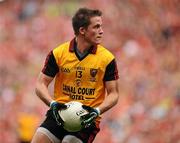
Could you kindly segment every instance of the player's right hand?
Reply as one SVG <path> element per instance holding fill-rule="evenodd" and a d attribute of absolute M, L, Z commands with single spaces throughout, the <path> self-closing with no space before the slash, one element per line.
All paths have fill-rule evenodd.
<path fill-rule="evenodd" d="M 53 113 L 53 117 L 56 121 L 57 124 L 61 126 L 61 124 L 62 126 L 64 122 L 60 116 L 58 112 L 60 110 L 68 108 L 67 107 L 65 104 L 54 101 L 53 100 L 50 104 L 50 107 Z"/>
<path fill-rule="evenodd" d="M 82 121 L 81 125 L 85 128 L 87 128 L 92 125 L 95 120 L 100 114 L 100 112 L 98 112 L 98 110 L 89 106 L 83 105 L 81 106 L 90 113 L 87 114 L 82 116 L 81 117 Z"/>

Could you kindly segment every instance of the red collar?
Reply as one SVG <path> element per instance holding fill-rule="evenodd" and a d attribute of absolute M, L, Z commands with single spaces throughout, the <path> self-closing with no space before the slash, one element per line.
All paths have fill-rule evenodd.
<path fill-rule="evenodd" d="M 75 40 L 75 38 L 71 40 L 70 43 L 69 50 L 70 52 L 74 52 L 74 49 L 77 44 Z M 91 54 L 96 54 L 97 49 L 97 45 L 93 46 L 91 46 L 90 50 L 89 50 Z"/>

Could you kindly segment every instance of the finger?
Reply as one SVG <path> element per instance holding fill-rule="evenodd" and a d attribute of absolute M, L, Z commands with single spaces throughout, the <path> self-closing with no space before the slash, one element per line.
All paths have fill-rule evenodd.
<path fill-rule="evenodd" d="M 80 117 L 80 119 L 84 121 L 89 119 L 92 115 L 91 114 L 87 114 Z"/>
<path fill-rule="evenodd" d="M 84 128 L 86 128 L 90 127 L 91 124 L 86 124 Z"/>
<path fill-rule="evenodd" d="M 84 115 L 79 118 L 82 120 L 84 120 L 86 117 L 86 115 Z"/>
<path fill-rule="evenodd" d="M 93 122 L 95 120 L 93 119 L 95 118 L 92 117 L 88 118 L 88 119 L 83 121 L 82 123 L 85 125 Z"/>
<path fill-rule="evenodd" d="M 58 104 L 56 108 L 59 110 L 62 109 L 66 109 L 68 107 L 64 104 Z"/>
<path fill-rule="evenodd" d="M 82 104 L 82 108 L 87 109 L 88 107 L 89 106 L 83 105 Z"/>
<path fill-rule="evenodd" d="M 63 104 L 61 104 L 61 109 L 66 109 L 67 107 L 67 105 Z"/>
<path fill-rule="evenodd" d="M 82 105 L 82 109 L 83 108 L 88 111 L 91 111 L 92 108 L 88 106 L 84 105 Z"/>
<path fill-rule="evenodd" d="M 97 113 L 93 112 L 90 113 L 91 117 L 97 118 L 96 117 L 98 116 Z"/>
<path fill-rule="evenodd" d="M 56 114 L 56 113 L 53 109 L 53 114 L 54 118 L 59 125 L 58 116 Z"/>
<path fill-rule="evenodd" d="M 59 115 L 57 110 L 53 110 L 53 114 L 58 125 L 62 125 L 64 122 Z"/>

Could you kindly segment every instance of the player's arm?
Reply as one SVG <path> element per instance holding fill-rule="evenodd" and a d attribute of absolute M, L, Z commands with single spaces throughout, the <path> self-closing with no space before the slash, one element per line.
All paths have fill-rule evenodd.
<path fill-rule="evenodd" d="M 117 104 L 119 96 L 118 91 L 118 81 L 116 80 L 112 80 L 114 81 L 109 81 L 105 83 L 107 91 L 107 95 L 105 99 L 101 105 L 99 107 L 95 108 L 90 107 L 85 105 L 83 105 L 83 108 L 87 110 L 88 112 L 89 110 L 89 114 L 86 115 L 82 117 L 83 121 L 82 124 L 85 128 L 90 126 L 99 115 L 102 114 L 110 109 Z"/>
<path fill-rule="evenodd" d="M 52 109 L 53 117 L 58 125 L 62 125 L 63 123 L 62 119 L 61 118 L 58 113 L 59 110 L 67 107 L 66 106 L 66 105 L 53 100 L 49 92 L 48 87 L 50 83 L 51 83 L 55 76 L 59 71 L 59 68 L 57 64 L 54 56 L 52 51 L 51 51 L 46 58 L 46 59 L 43 70 L 42 71 L 39 76 L 37 81 L 35 90 L 37 95 L 46 105 L 50 106 L 51 111 Z"/>
<path fill-rule="evenodd" d="M 106 89 L 107 91 L 107 95 L 103 102 L 98 106 L 100 107 L 94 108 L 84 105 L 82 107 L 90 112 L 86 115 L 82 117 L 83 119 L 83 120 L 82 124 L 86 127 L 90 126 L 99 115 L 105 112 L 111 108 L 115 105 L 117 104 L 119 96 L 118 91 L 118 77 L 119 79 L 117 67 L 115 59 L 113 59 L 108 65 L 106 69 L 105 75 L 103 81 L 104 79 Z"/>
<path fill-rule="evenodd" d="M 38 79 L 37 79 L 35 91 L 37 96 L 48 106 L 50 106 L 51 101 L 52 103 L 52 98 L 48 90 L 48 87 L 51 82 L 52 82 L 53 78 L 53 77 L 48 76 L 41 72 L 39 75 Z"/>
<path fill-rule="evenodd" d="M 105 84 L 107 91 L 107 95 L 105 99 L 102 104 L 98 107 L 100 111 L 101 114 L 105 112 L 110 109 L 117 104 L 119 96 L 118 89 L 118 80 L 115 80 L 111 81 L 107 81 Z"/>
<path fill-rule="evenodd" d="M 118 78 L 119 78 L 118 74 L 117 65 L 115 59 L 113 59 L 108 65 L 106 68 L 106 70 L 104 78 L 105 86 L 107 93 L 107 95 L 105 99 L 102 104 L 98 107 L 100 111 L 101 114 L 105 112 L 111 108 L 115 105 L 117 104 L 119 96 L 118 89 Z"/>
<path fill-rule="evenodd" d="M 50 104 L 53 100 L 48 90 L 48 87 L 50 83 L 51 83 L 55 76 L 59 71 L 59 69 L 54 56 L 53 53 L 53 51 L 51 51 L 47 56 L 45 61 L 44 66 L 37 80 L 35 91 L 37 95 L 46 105 L 50 106 Z"/>

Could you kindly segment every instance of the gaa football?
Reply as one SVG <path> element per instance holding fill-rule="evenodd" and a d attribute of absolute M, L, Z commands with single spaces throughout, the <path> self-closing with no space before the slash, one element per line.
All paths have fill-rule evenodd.
<path fill-rule="evenodd" d="M 63 128 L 68 131 L 71 132 L 76 132 L 81 130 L 82 128 L 81 122 L 81 118 L 80 117 L 88 113 L 85 109 L 82 108 L 82 106 L 83 104 L 79 102 L 75 101 L 72 101 L 65 104 L 66 106 L 67 104 L 67 108 L 63 110 L 59 110 L 59 114 L 63 121 L 64 121 L 64 125 Z"/>

